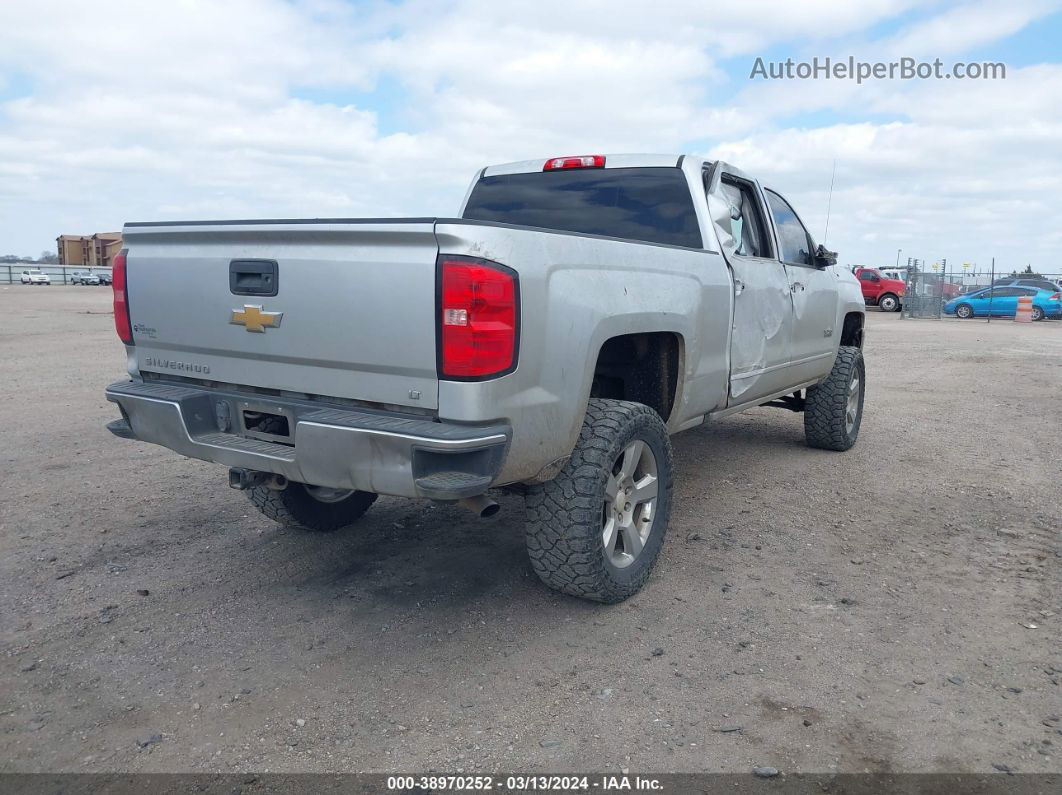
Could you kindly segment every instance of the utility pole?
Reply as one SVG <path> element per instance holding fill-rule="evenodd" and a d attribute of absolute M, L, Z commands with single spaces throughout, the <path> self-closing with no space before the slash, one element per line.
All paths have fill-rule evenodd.
<path fill-rule="evenodd" d="M 992 315 L 992 311 L 994 288 L 995 259 L 993 256 L 992 260 L 989 293 L 989 304 L 988 323 L 990 323 Z"/>

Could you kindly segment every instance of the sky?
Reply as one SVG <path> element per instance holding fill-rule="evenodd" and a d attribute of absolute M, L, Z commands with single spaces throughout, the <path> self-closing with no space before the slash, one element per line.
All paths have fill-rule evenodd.
<path fill-rule="evenodd" d="M 126 221 L 270 217 L 453 216 L 475 171 L 485 164 L 572 154 L 639 152 L 687 153 L 730 162 L 787 195 L 819 241 L 825 239 L 842 263 L 887 266 L 910 258 L 1015 268 L 1062 274 L 1062 2 L 1058 0 L 929 0 L 670 2 L 451 0 L 372 2 L 356 0 L 93 0 L 0 0 L 0 252 L 36 256 L 55 247 L 55 236 L 117 230 Z M 1005 80 L 750 80 L 755 62 L 851 57 L 867 62 L 912 59 L 1005 63 Z"/>

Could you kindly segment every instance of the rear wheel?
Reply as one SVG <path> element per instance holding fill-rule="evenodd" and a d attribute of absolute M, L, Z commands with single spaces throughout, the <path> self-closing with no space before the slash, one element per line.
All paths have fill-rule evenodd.
<path fill-rule="evenodd" d="M 661 550 L 669 519 L 672 477 L 672 452 L 667 430 L 660 416 L 646 405 L 624 401 L 592 398 L 588 406 L 580 436 L 569 461 L 553 481 L 529 487 L 526 494 L 527 515 L 526 542 L 533 570 L 548 586 L 568 594 L 605 603 L 620 602 L 637 592 L 646 581 Z"/>
<path fill-rule="evenodd" d="M 894 312 L 898 310 L 900 306 L 900 303 L 897 296 L 890 294 L 885 294 L 879 298 L 878 305 L 881 310 L 885 312 Z"/>
<path fill-rule="evenodd" d="M 956 316 L 961 319 L 968 319 L 974 317 L 974 309 L 968 304 L 963 303 L 957 306 L 956 311 Z"/>
<path fill-rule="evenodd" d="M 1045 315 L 1044 311 L 1041 307 L 1033 305 L 1031 319 L 1034 321 L 1040 321 L 1044 319 Z"/>
<path fill-rule="evenodd" d="M 303 530 L 326 533 L 333 532 L 356 522 L 378 498 L 375 493 L 352 490 L 333 489 L 289 481 L 285 489 L 277 490 L 261 485 L 247 490 L 248 499 L 265 515 L 283 525 Z"/>
<path fill-rule="evenodd" d="M 313 532 L 329 533 L 351 525 L 359 519 L 377 499 L 377 494 L 363 491 L 339 489 L 288 481 L 287 486 L 280 491 L 261 484 L 245 491 L 250 500 L 264 515 L 285 526 Z M 267 433 L 276 431 L 281 420 L 270 418 L 260 423 L 259 430 Z"/>

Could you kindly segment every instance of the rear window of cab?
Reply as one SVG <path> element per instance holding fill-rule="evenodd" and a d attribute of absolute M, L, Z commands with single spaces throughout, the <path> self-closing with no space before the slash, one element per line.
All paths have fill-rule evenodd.
<path fill-rule="evenodd" d="M 647 167 L 606 169 L 573 169 L 481 177 L 471 192 L 463 217 L 470 220 L 504 223 L 700 249 L 703 244 L 689 187 L 684 173 L 676 167 Z"/>

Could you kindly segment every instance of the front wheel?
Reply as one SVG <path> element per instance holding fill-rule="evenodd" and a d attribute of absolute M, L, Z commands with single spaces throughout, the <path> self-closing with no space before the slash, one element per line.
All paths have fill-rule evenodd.
<path fill-rule="evenodd" d="M 898 297 L 892 294 L 885 294 L 879 298 L 878 305 L 883 312 L 896 312 L 900 307 L 900 303 Z"/>
<path fill-rule="evenodd" d="M 276 490 L 264 485 L 257 486 L 246 491 L 248 498 L 264 515 L 285 526 L 313 532 L 329 533 L 351 525 L 359 519 L 377 499 L 377 494 L 365 491 L 333 489 L 289 481 L 284 489 Z"/>
<path fill-rule="evenodd" d="M 545 484 L 530 486 L 526 494 L 527 517 L 526 544 L 533 570 L 545 584 L 561 592 L 599 602 L 617 603 L 633 595 L 644 585 L 660 553 L 669 520 L 672 479 L 672 452 L 667 430 L 661 417 L 646 405 L 626 401 L 592 398 L 589 402 L 580 435 L 569 461 L 556 478 Z"/>
<path fill-rule="evenodd" d="M 968 319 L 974 317 L 974 309 L 968 304 L 963 303 L 958 306 L 955 311 L 958 318 L 963 319 Z"/>
<path fill-rule="evenodd" d="M 806 441 L 812 447 L 837 451 L 849 450 L 857 440 L 862 418 L 865 389 L 865 368 L 861 348 L 842 345 L 838 351 L 833 368 L 829 376 L 818 385 L 808 388 L 805 404 L 804 420 Z"/>

